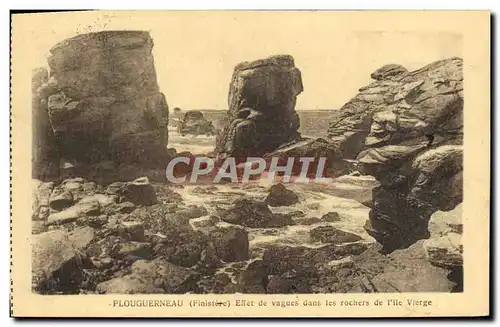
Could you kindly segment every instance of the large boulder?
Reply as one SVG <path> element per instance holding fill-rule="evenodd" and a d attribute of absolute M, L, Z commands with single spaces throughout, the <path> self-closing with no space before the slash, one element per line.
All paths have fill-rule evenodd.
<path fill-rule="evenodd" d="M 296 98 L 303 90 L 302 80 L 300 70 L 296 68 L 293 57 L 288 55 L 277 55 L 265 59 L 241 63 L 236 66 L 230 83 L 228 103 L 229 107 L 227 114 L 227 123 L 217 140 L 216 153 L 236 157 L 257 156 L 274 150 L 281 145 L 299 139 L 299 118 L 295 110 Z"/>
<path fill-rule="evenodd" d="M 32 276 L 33 290 L 41 292 L 45 292 L 69 290 L 74 289 L 76 284 L 83 279 L 82 267 L 84 266 L 85 252 L 86 247 L 94 240 L 95 234 L 93 229 L 89 227 L 75 229 L 73 232 L 66 232 L 62 230 L 56 230 L 43 233 L 32 236 Z"/>
<path fill-rule="evenodd" d="M 286 215 L 272 213 L 267 204 L 264 202 L 247 199 L 240 199 L 234 202 L 233 207 L 228 209 L 221 213 L 221 219 L 227 223 L 240 225 L 252 228 L 258 228 L 281 227 L 288 225 L 292 225 L 293 221 L 291 217 Z"/>
<path fill-rule="evenodd" d="M 431 215 L 438 210 L 451 210 L 462 201 L 463 92 L 462 59 L 453 58 L 435 62 L 411 73 L 399 65 L 386 65 L 370 75 L 376 81 L 360 89 L 358 94 L 341 108 L 339 118 L 331 123 L 328 133 L 330 141 L 336 144 L 343 158 L 356 161 L 361 172 L 372 175 L 380 182 L 380 186 L 373 189 L 373 203 L 369 221 L 366 226 L 368 233 L 378 240 L 389 251 L 412 244 L 417 240 L 429 237 L 428 222 Z"/>
<path fill-rule="evenodd" d="M 222 226 L 213 228 L 210 232 L 210 237 L 215 248 L 215 251 L 218 257 L 225 262 L 243 261 L 249 259 L 249 245 L 248 232 L 241 227 L 229 225 L 230 226 Z"/>
<path fill-rule="evenodd" d="M 131 274 L 109 280 L 101 283 L 97 285 L 96 289 L 99 293 L 116 294 L 149 294 L 154 293 L 183 294 L 194 289 L 199 276 L 191 270 L 174 265 L 162 258 L 159 258 L 151 261 L 143 260 L 135 261 L 131 268 Z"/>
<path fill-rule="evenodd" d="M 184 135 L 188 134 L 199 135 L 215 135 L 216 130 L 211 121 L 207 120 L 204 116 L 202 112 L 197 110 L 193 110 L 185 113 L 182 118 L 179 122 L 177 129 L 179 134 Z"/>
<path fill-rule="evenodd" d="M 274 207 L 285 206 L 290 206 L 295 204 L 299 202 L 298 196 L 294 191 L 288 190 L 283 184 L 279 183 L 274 185 L 269 189 L 269 193 L 265 200 L 267 204 Z"/>
<path fill-rule="evenodd" d="M 148 165 L 164 164 L 168 157 L 166 151 L 167 138 L 168 107 L 164 95 L 159 92 L 152 53 L 153 42 L 148 32 L 136 31 L 105 31 L 79 35 L 56 44 L 50 51 L 48 62 L 50 69 L 50 77 L 39 90 L 40 97 L 46 100 L 48 116 L 54 135 L 59 156 L 83 164 L 96 163 L 105 160 L 113 160 L 117 162 Z"/>

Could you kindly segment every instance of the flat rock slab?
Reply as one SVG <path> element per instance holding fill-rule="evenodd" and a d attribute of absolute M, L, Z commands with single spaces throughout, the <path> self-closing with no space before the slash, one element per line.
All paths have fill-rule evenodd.
<path fill-rule="evenodd" d="M 43 233 L 32 236 L 32 277 L 35 288 L 40 283 L 52 277 L 53 273 L 61 269 L 64 265 L 77 257 L 81 252 L 94 238 L 94 229 L 90 227 L 76 228 L 73 232 L 67 232 L 60 230 L 56 230 Z"/>

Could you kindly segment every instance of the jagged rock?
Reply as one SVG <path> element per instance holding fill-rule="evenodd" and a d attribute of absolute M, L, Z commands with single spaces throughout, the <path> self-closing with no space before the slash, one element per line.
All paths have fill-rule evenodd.
<path fill-rule="evenodd" d="M 451 232 L 459 234 L 462 234 L 463 230 L 462 213 L 463 215 L 462 204 L 458 204 L 453 210 L 447 211 L 437 211 L 431 215 L 429 222 L 429 231 L 432 237 L 439 237 L 448 233 Z"/>
<path fill-rule="evenodd" d="M 120 237 L 121 237 L 127 240 L 140 242 L 144 241 L 145 237 L 144 230 L 144 223 L 137 221 L 125 221 L 120 223 L 119 233 Z"/>
<path fill-rule="evenodd" d="M 208 243 L 206 247 L 202 252 L 199 260 L 196 265 L 196 269 L 199 271 L 203 271 L 208 273 L 212 272 L 213 273 L 216 269 L 221 267 L 222 263 L 219 257 L 218 257 L 216 249 L 213 243 Z"/>
<path fill-rule="evenodd" d="M 424 242 L 423 246 L 427 253 L 428 258 L 431 263 L 437 266 L 451 269 L 455 267 L 463 267 L 463 250 L 461 238 L 461 235 L 451 232 L 443 236 L 429 239 Z"/>
<path fill-rule="evenodd" d="M 216 223 L 219 222 L 219 218 L 216 216 L 210 216 L 208 217 L 203 217 L 191 219 L 189 222 L 193 227 L 196 230 L 202 230 L 211 227 L 215 226 Z"/>
<path fill-rule="evenodd" d="M 375 80 L 398 79 L 396 78 L 400 77 L 408 72 L 408 70 L 402 66 L 397 64 L 388 64 L 378 69 L 374 72 L 371 74 L 371 78 Z"/>
<path fill-rule="evenodd" d="M 79 35 L 56 44 L 50 51 L 51 55 L 48 59 L 50 70 L 50 77 L 39 91 L 47 101 L 48 111 L 57 149 L 60 156 L 72 159 L 84 164 L 92 164 L 104 160 L 149 165 L 163 164 L 166 159 L 168 108 L 164 95 L 159 92 L 152 53 L 153 42 L 148 32 L 134 31 L 105 31 Z"/>
<path fill-rule="evenodd" d="M 202 112 L 197 110 L 196 110 L 186 112 L 180 121 L 178 127 L 178 133 L 182 135 L 190 134 L 199 135 L 215 135 L 215 128 L 212 123 L 204 117 Z"/>
<path fill-rule="evenodd" d="M 301 138 L 298 129 L 300 124 L 298 116 L 294 109 L 297 95 L 303 91 L 301 73 L 295 66 L 293 57 L 285 54 L 251 62 L 243 62 L 236 66 L 231 80 L 228 100 L 229 108 L 227 115 L 227 123 L 218 138 L 215 152 L 233 157 L 258 156 L 274 150 L 281 145 Z"/>
<path fill-rule="evenodd" d="M 38 180 L 33 180 L 32 191 L 33 191 L 32 218 L 33 221 L 40 220 L 46 220 L 50 212 L 49 203 L 50 196 L 52 192 L 54 185 L 52 182 L 45 183 Z"/>
<path fill-rule="evenodd" d="M 273 245 L 264 251 L 263 259 L 269 270 L 269 274 L 275 275 L 282 274 L 292 271 L 311 274 L 317 274 L 317 264 L 324 264 L 333 260 L 337 260 L 350 255 L 357 255 L 367 249 L 367 245 L 362 243 L 351 243 L 340 246 L 331 244 L 316 248 L 301 246 L 277 245 Z"/>
<path fill-rule="evenodd" d="M 152 236 L 154 256 L 162 256 L 171 263 L 184 267 L 191 267 L 199 261 L 203 250 L 207 245 L 206 237 L 200 232 L 196 231 L 190 226 L 188 221 L 182 220 L 172 219 L 172 216 L 168 215 L 169 209 L 164 205 L 152 205 L 154 206 L 138 208 L 130 214 L 130 219 L 143 222 L 145 227 Z"/>
<path fill-rule="evenodd" d="M 235 202 L 233 207 L 220 214 L 222 220 L 228 223 L 240 225 L 253 228 L 280 227 L 287 225 L 291 225 L 293 222 L 290 216 L 279 214 L 273 214 L 266 203 L 247 199 L 240 199 Z"/>
<path fill-rule="evenodd" d="M 32 234 L 39 234 L 47 231 L 48 229 L 47 223 L 45 221 L 41 220 L 35 220 L 33 221 L 32 222 Z"/>
<path fill-rule="evenodd" d="M 237 289 L 242 293 L 261 294 L 266 293 L 266 289 L 268 282 L 268 270 L 267 266 L 265 262 L 261 260 L 255 260 L 250 263 L 247 268 L 238 275 L 237 280 Z"/>
<path fill-rule="evenodd" d="M 319 226 L 315 228 L 310 231 L 310 236 L 312 240 L 317 241 L 324 243 L 328 243 L 339 244 L 349 242 L 355 242 L 363 239 L 359 235 L 343 231 L 332 226 L 327 226 Z"/>
<path fill-rule="evenodd" d="M 134 262 L 131 269 L 133 275 L 140 276 L 141 279 L 150 283 L 157 287 L 162 288 L 167 293 L 173 294 L 174 293 L 180 294 L 192 291 L 195 284 L 199 277 L 196 273 L 189 269 L 177 266 L 167 261 L 163 258 L 159 258 L 152 261 L 140 260 Z"/>
<path fill-rule="evenodd" d="M 146 259 L 150 258 L 152 251 L 150 243 L 146 242 L 139 242 L 132 241 L 120 244 L 118 250 L 118 254 L 117 252 L 118 257 L 132 260 L 141 259 Z"/>
<path fill-rule="evenodd" d="M 280 276 L 272 276 L 269 280 L 266 290 L 266 293 L 271 294 L 284 294 L 295 293 L 296 290 L 295 285 L 295 280 L 292 278 L 288 278 Z"/>
<path fill-rule="evenodd" d="M 93 200 L 91 201 L 81 201 L 74 205 L 59 212 L 54 213 L 49 215 L 48 220 L 48 224 L 62 224 L 74 221 L 80 218 L 90 216 L 94 216 L 99 215 L 101 211 L 101 207 L 98 201 Z"/>
<path fill-rule="evenodd" d="M 425 251 L 423 247 L 423 241 L 419 241 L 407 249 L 397 250 L 390 254 L 391 264 L 385 267 L 383 272 L 372 279 L 371 281 L 377 292 L 399 292 L 403 293 L 408 292 L 450 292 L 455 285 L 448 278 L 449 271 L 432 265 L 427 259 Z"/>
<path fill-rule="evenodd" d="M 215 275 L 213 284 L 212 288 L 212 292 L 215 294 L 232 294 L 236 292 L 236 286 L 233 282 L 232 284 L 231 278 L 226 274 L 224 273 L 220 273 Z"/>
<path fill-rule="evenodd" d="M 265 203 L 271 206 L 277 207 L 280 206 L 290 206 L 296 204 L 299 200 L 297 195 L 292 191 L 287 189 L 283 184 L 279 183 L 279 184 L 274 185 L 269 189 L 269 193 L 265 200 Z"/>
<path fill-rule="evenodd" d="M 74 202 L 73 195 L 70 191 L 60 188 L 55 188 L 51 195 L 50 194 L 49 203 L 50 207 L 55 210 L 58 211 L 62 210 L 71 206 Z"/>
<path fill-rule="evenodd" d="M 59 230 L 50 231 L 32 236 L 32 275 L 33 289 L 39 291 L 54 290 L 58 288 L 70 288 L 71 284 L 77 283 L 82 278 L 81 273 L 82 259 L 83 261 L 82 251 L 93 241 L 95 234 L 93 229 L 88 226 L 83 228 L 78 228 L 70 232 Z"/>
<path fill-rule="evenodd" d="M 215 247 L 215 250 L 218 257 L 225 262 L 243 261 L 249 259 L 249 245 L 248 232 L 244 229 L 240 227 L 229 225 L 231 226 L 218 226 L 211 230 L 209 234 L 211 240 Z"/>
<path fill-rule="evenodd" d="M 120 196 L 126 201 L 139 205 L 146 205 L 148 206 L 157 203 L 157 197 L 155 191 L 153 187 L 150 183 L 148 177 L 142 177 L 130 182 L 117 182 L 112 184 L 107 187 L 106 193 L 111 194 L 115 194 Z"/>
<path fill-rule="evenodd" d="M 354 262 L 351 256 L 350 256 L 337 260 L 332 260 L 326 264 L 334 270 L 336 270 L 344 268 L 351 268 L 354 266 Z"/>
<path fill-rule="evenodd" d="M 337 222 L 341 220 L 340 215 L 336 212 L 329 212 L 325 214 L 321 217 L 321 220 L 328 222 Z"/>
<path fill-rule="evenodd" d="M 191 205 L 186 208 L 178 210 L 173 214 L 180 218 L 178 219 L 183 219 L 188 220 L 201 217 L 207 215 L 208 213 L 207 209 L 206 208 L 202 206 Z"/>
<path fill-rule="evenodd" d="M 126 214 L 131 213 L 134 209 L 135 211 L 136 205 L 133 203 L 128 201 L 124 201 L 126 202 L 123 202 L 111 205 L 110 207 L 106 208 L 106 211 L 110 213 L 119 213 Z"/>
<path fill-rule="evenodd" d="M 405 73 L 404 68 L 392 65 L 383 67 L 374 73 L 372 77 L 378 80 L 361 89 L 359 93 L 341 108 L 339 118 L 331 123 L 328 133 L 330 140 L 337 144 L 343 158 L 356 160 L 361 173 L 372 175 L 380 182 L 380 186 L 373 189 L 373 203 L 369 221 L 366 226 L 367 232 L 384 245 L 387 251 L 406 246 L 429 236 L 427 228 L 429 218 L 437 210 L 449 211 L 462 201 L 463 92 L 462 58 L 453 58 L 435 62 L 415 71 Z"/>

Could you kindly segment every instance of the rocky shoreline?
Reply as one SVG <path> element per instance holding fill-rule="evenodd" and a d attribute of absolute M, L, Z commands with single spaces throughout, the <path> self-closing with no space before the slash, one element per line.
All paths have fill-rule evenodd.
<path fill-rule="evenodd" d="M 303 138 L 298 131 L 300 124 L 295 108 L 296 98 L 304 90 L 300 72 L 291 56 L 283 55 L 236 65 L 229 89 L 229 108 L 226 126 L 218 136 L 212 156 L 216 158 L 255 156 L 287 158 L 307 156 L 327 158 L 326 172 L 335 179 L 327 184 L 268 184 L 258 179 L 249 184 L 233 183 L 179 185 L 166 183 L 164 169 L 171 159 L 180 156 L 195 157 L 197 153 L 179 153 L 168 146 L 168 105 L 157 84 L 152 53 L 153 42 L 147 32 L 113 31 L 85 34 L 62 42 L 53 48 L 48 63 L 51 70 L 37 69 L 32 78 L 34 131 L 33 146 L 32 281 L 34 291 L 42 294 L 165 293 L 269 293 L 458 292 L 463 290 L 462 227 L 463 80 L 461 59 L 453 58 L 436 62 L 412 72 L 399 65 L 387 65 L 370 74 L 374 81 L 341 108 L 340 118 L 332 122 L 326 139 Z M 192 167 L 187 165 L 181 173 L 189 174 Z M 198 128 L 198 114 L 195 133 L 207 132 Z"/>

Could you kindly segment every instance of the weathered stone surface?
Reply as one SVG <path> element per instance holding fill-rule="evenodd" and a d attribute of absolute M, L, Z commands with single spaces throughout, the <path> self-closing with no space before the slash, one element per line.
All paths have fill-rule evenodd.
<path fill-rule="evenodd" d="M 83 201 L 76 204 L 62 211 L 54 213 L 49 215 L 48 220 L 48 224 L 62 224 L 74 221 L 81 217 L 100 215 L 101 207 L 97 201 L 94 200 L 90 201 Z"/>
<path fill-rule="evenodd" d="M 53 47 L 48 62 L 50 69 L 50 77 L 39 89 L 40 97 L 47 102 L 47 110 L 59 155 L 83 164 L 91 164 L 106 160 L 148 165 L 163 164 L 168 157 L 166 153 L 168 112 L 168 107 L 163 94 L 159 92 L 152 53 L 153 42 L 148 32 L 134 31 L 105 31 L 85 34 L 62 41 Z"/>
<path fill-rule="evenodd" d="M 462 191 L 463 91 L 462 60 L 458 58 L 452 58 L 433 63 L 413 72 L 406 72 L 402 67 L 393 65 L 384 66 L 371 75 L 376 81 L 360 89 L 360 93 L 342 107 L 339 119 L 331 124 L 328 132 L 330 140 L 337 144 L 344 158 L 356 160 L 361 172 L 375 176 L 381 185 L 373 190 L 373 203 L 369 222 L 366 227 L 368 233 L 382 243 L 388 251 L 411 244 L 417 240 L 429 237 L 427 227 L 429 218 L 437 210 L 451 210 L 462 201 Z"/>
<path fill-rule="evenodd" d="M 281 145 L 301 138 L 298 132 L 299 124 L 299 118 L 295 110 L 296 97 L 303 91 L 301 73 L 295 66 L 293 57 L 286 55 L 280 55 L 257 61 L 240 63 L 235 67 L 230 86 L 228 104 L 229 102 L 228 122 L 217 141 L 216 152 L 228 156 L 240 157 L 261 155 L 274 150 Z"/>
<path fill-rule="evenodd" d="M 159 258 L 152 261 L 139 260 L 133 263 L 131 270 L 133 275 L 140 276 L 141 279 L 163 289 L 167 293 L 177 293 L 181 294 L 192 290 L 196 282 L 200 277 L 195 273 L 192 270 L 177 266 L 169 262 L 162 258 Z"/>
<path fill-rule="evenodd" d="M 119 232 L 120 237 L 132 241 L 142 242 L 145 238 L 144 229 L 144 223 L 139 221 L 125 221 L 120 223 Z"/>
<path fill-rule="evenodd" d="M 197 135 L 215 135 L 216 130 L 211 121 L 208 120 L 204 117 L 202 112 L 197 110 L 193 110 L 185 113 L 182 118 L 179 122 L 178 128 L 178 133 L 182 135 L 190 134 Z"/>
<path fill-rule="evenodd" d="M 310 231 L 310 235 L 312 240 L 317 241 L 324 243 L 328 243 L 339 244 L 349 242 L 355 242 L 363 239 L 359 235 L 343 231 L 332 226 L 327 226 L 319 226 L 315 228 Z"/>
<path fill-rule="evenodd" d="M 126 201 L 136 204 L 141 205 L 152 205 L 157 203 L 157 197 L 155 191 L 153 187 L 150 183 L 148 177 L 142 177 L 130 182 L 117 182 L 112 184 L 107 187 L 106 193 L 119 195 L 121 197 Z"/>
<path fill-rule="evenodd" d="M 32 189 L 33 204 L 32 205 L 32 220 L 46 220 L 50 212 L 49 203 L 50 196 L 54 187 L 54 183 L 50 182 L 45 183 L 38 180 L 33 180 Z"/>
<path fill-rule="evenodd" d="M 153 256 L 162 256 L 171 263 L 184 267 L 191 267 L 199 261 L 203 250 L 207 245 L 207 241 L 204 235 L 200 232 L 196 231 L 190 226 L 188 221 L 174 219 L 168 213 L 169 210 L 163 205 L 155 205 L 153 206 L 140 208 L 131 213 L 131 219 L 142 221 L 153 237 Z"/>
<path fill-rule="evenodd" d="M 129 242 L 125 242 L 119 245 L 118 254 L 117 252 L 118 257 L 124 258 L 132 260 L 140 258 L 141 259 L 149 259 L 152 253 L 151 244 L 146 242 L 141 242 L 131 241 Z"/>
<path fill-rule="evenodd" d="M 321 220 L 328 222 L 337 222 L 341 220 L 340 215 L 336 212 L 329 212 L 325 214 L 321 217 Z"/>
<path fill-rule="evenodd" d="M 462 206 L 464 205 L 461 203 L 452 210 L 448 211 L 437 211 L 431 215 L 429 222 L 429 231 L 432 237 L 439 237 L 447 234 L 451 232 L 459 234 L 462 234 L 463 230 L 463 220 L 462 216 L 463 212 Z"/>
<path fill-rule="evenodd" d="M 222 220 L 229 223 L 254 228 L 276 227 L 280 227 L 293 224 L 293 220 L 288 215 L 273 214 L 266 203 L 247 199 L 240 199 L 235 202 L 233 207 L 220 214 Z"/>
<path fill-rule="evenodd" d="M 64 288 L 68 283 L 77 282 L 77 278 L 81 278 L 81 268 L 79 267 L 82 257 L 82 252 L 93 239 L 95 235 L 93 229 L 89 227 L 75 229 L 73 232 L 67 232 L 60 230 L 56 230 L 43 233 L 32 236 L 32 280 L 34 290 L 43 291 L 48 288 Z"/>
<path fill-rule="evenodd" d="M 49 206 L 53 209 L 59 211 L 69 207 L 74 203 L 73 194 L 69 191 L 62 188 L 56 188 L 52 193 L 49 199 Z"/>
<path fill-rule="evenodd" d="M 340 246 L 331 244 L 320 247 L 290 246 L 288 245 L 274 245 L 270 247 L 264 252 L 263 259 L 268 268 L 269 274 L 281 274 L 292 271 L 311 274 L 317 274 L 317 265 L 327 263 L 333 260 L 337 260 L 350 255 L 356 255 L 362 253 L 368 246 L 362 243 L 352 243 Z"/>
<path fill-rule="evenodd" d="M 408 70 L 402 66 L 397 64 L 388 64 L 378 69 L 374 72 L 371 74 L 371 78 L 375 80 L 398 79 L 396 78 L 400 77 L 408 72 Z"/>
<path fill-rule="evenodd" d="M 419 241 L 409 248 L 396 251 L 390 254 L 391 264 L 387 266 L 381 274 L 371 280 L 377 292 L 450 292 L 455 285 L 448 278 L 449 271 L 432 265 L 427 259 L 425 251 L 423 247 L 423 241 Z"/>
<path fill-rule="evenodd" d="M 237 288 L 239 292 L 244 293 L 257 294 L 261 294 L 266 293 L 266 289 L 268 282 L 268 270 L 267 266 L 265 262 L 261 260 L 255 260 L 250 263 L 247 268 L 238 275 L 237 280 Z"/>
<path fill-rule="evenodd" d="M 218 226 L 211 230 L 209 235 L 212 242 L 214 244 L 216 253 L 219 258 L 225 262 L 243 261 L 249 259 L 249 247 L 248 232 L 243 228 L 236 226 Z"/>
<path fill-rule="evenodd" d="M 40 90 L 43 84 L 47 83 L 49 75 L 48 70 L 43 66 L 32 71 L 32 86 L 31 90 L 32 94 L 32 125 L 33 129 L 32 138 L 32 178 L 40 179 L 44 181 L 56 179 L 59 175 L 58 158 L 57 150 L 55 146 L 55 139 L 52 130 L 48 113 L 47 104 L 47 98 Z"/>
<path fill-rule="evenodd" d="M 287 189 L 283 184 L 279 183 L 279 184 L 274 185 L 269 189 L 269 193 L 265 200 L 265 203 L 271 206 L 277 207 L 280 206 L 288 206 L 296 204 L 299 200 L 297 195 L 292 191 Z"/>
<path fill-rule="evenodd" d="M 451 232 L 443 236 L 432 238 L 424 242 L 423 246 L 427 253 L 428 258 L 431 263 L 437 266 L 452 269 L 455 267 L 463 267 L 463 248 L 461 239 L 461 235 Z"/>

